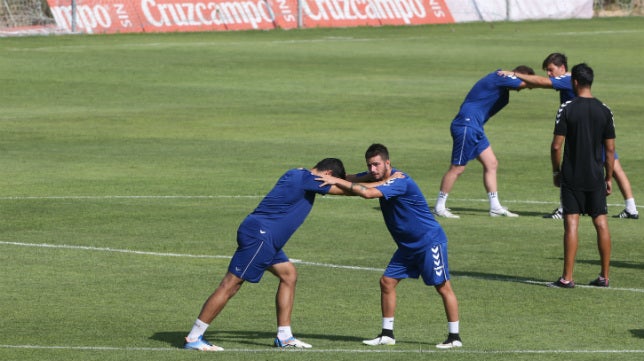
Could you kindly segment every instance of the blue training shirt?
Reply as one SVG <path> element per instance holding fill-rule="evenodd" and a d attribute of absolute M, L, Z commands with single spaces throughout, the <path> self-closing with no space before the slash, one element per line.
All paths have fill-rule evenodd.
<path fill-rule="evenodd" d="M 560 104 L 564 103 L 575 98 L 576 96 L 573 91 L 571 75 L 567 73 L 563 75 L 555 77 L 550 77 L 552 84 L 553 89 L 559 92 L 560 100 Z"/>
<path fill-rule="evenodd" d="M 509 89 L 518 89 L 523 81 L 514 76 L 508 76 L 498 75 L 497 70 L 481 78 L 471 89 L 462 103 L 459 111 L 452 123 L 454 125 L 464 125 L 473 127 L 482 132 L 484 124 L 494 115 L 509 103 Z"/>
<path fill-rule="evenodd" d="M 262 200 L 253 212 L 246 217 L 240 228 L 247 226 L 260 229 L 260 233 L 265 234 L 269 233 L 275 247 L 281 249 L 288 240 L 304 221 L 312 209 L 316 194 L 328 194 L 331 185 L 320 187 L 321 182 L 315 180 L 316 176 L 312 174 L 310 170 L 302 168 L 289 170 L 281 176 L 273 188 Z"/>
<path fill-rule="evenodd" d="M 383 195 L 379 200 L 385 223 L 394 240 L 400 249 L 411 251 L 424 249 L 432 244 L 448 242 L 440 225 L 433 216 L 423 194 L 418 186 L 412 178 L 405 174 L 405 178 L 397 178 L 391 179 L 384 184 L 376 187 Z M 398 171 L 392 168 L 392 174 Z"/>

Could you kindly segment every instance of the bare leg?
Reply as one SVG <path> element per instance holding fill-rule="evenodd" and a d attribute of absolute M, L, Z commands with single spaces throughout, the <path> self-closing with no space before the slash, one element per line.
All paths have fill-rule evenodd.
<path fill-rule="evenodd" d="M 278 277 L 280 281 L 276 295 L 276 306 L 277 326 L 290 326 L 297 280 L 297 272 L 294 266 L 291 262 L 285 262 L 274 265 L 268 269 L 273 274 Z"/>
<path fill-rule="evenodd" d="M 605 278 L 609 279 L 610 256 L 611 254 L 611 238 L 610 234 L 606 215 L 601 215 L 593 218 L 593 223 L 595 227 L 597 234 L 597 244 L 600 257 L 601 269 L 600 275 Z"/>
<path fill-rule="evenodd" d="M 614 170 L 613 175 L 617 183 L 624 200 L 631 198 L 633 198 L 633 194 L 630 182 L 619 161 L 620 160 L 615 160 L 614 165 Z"/>
<path fill-rule="evenodd" d="M 382 276 L 380 280 L 381 296 L 381 308 L 383 317 L 394 317 L 396 306 L 396 287 L 400 280 L 384 276 Z"/>
<path fill-rule="evenodd" d="M 564 265 L 562 278 L 567 281 L 573 281 L 573 272 L 578 245 L 578 236 L 579 214 L 566 214 L 564 217 Z"/>
<path fill-rule="evenodd" d="M 483 166 L 483 180 L 485 189 L 488 193 L 493 192 L 497 192 L 497 177 L 498 161 L 491 147 L 487 147 L 477 158 Z"/>
<path fill-rule="evenodd" d="M 211 294 L 204 304 L 198 318 L 203 322 L 210 324 L 214 319 L 223 309 L 227 303 L 238 291 L 241 287 L 244 281 L 231 273 L 227 272 L 217 289 Z"/>
<path fill-rule="evenodd" d="M 456 297 L 451 286 L 451 281 L 447 281 L 442 284 L 435 287 L 436 291 L 438 292 L 442 299 L 446 315 L 448 322 L 455 322 L 459 320 L 458 306 L 458 302 Z"/>
<path fill-rule="evenodd" d="M 444 193 L 448 193 L 450 192 L 459 176 L 465 171 L 466 166 L 462 165 L 450 165 L 450 167 L 443 177 L 441 183 L 440 187 L 440 191 Z"/>

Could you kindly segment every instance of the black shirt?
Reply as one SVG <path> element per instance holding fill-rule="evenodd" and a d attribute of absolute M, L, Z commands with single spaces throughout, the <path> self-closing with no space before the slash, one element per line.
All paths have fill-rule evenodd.
<path fill-rule="evenodd" d="M 605 188 L 604 171 L 604 139 L 615 139 L 615 132 L 613 115 L 610 109 L 596 98 L 588 98 L 578 97 L 561 105 L 557 114 L 554 134 L 566 136 L 561 171 L 561 185 L 579 191 L 595 191 Z"/>

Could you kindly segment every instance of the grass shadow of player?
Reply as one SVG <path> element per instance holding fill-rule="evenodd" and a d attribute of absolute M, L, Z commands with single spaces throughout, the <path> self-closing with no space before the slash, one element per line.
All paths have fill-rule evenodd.
<path fill-rule="evenodd" d="M 275 336 L 275 332 L 263 331 L 224 331 L 206 332 L 204 338 L 209 340 L 218 345 L 228 343 L 243 344 L 257 346 L 272 346 Z M 166 331 L 164 332 L 157 332 L 152 335 L 150 339 L 167 343 L 173 347 L 179 348 L 183 348 L 185 335 L 186 337 L 188 331 Z M 309 333 L 298 333 L 297 337 L 307 341 L 316 339 L 321 340 L 349 342 L 362 342 L 363 338 L 351 336 Z"/>
<path fill-rule="evenodd" d="M 644 329 L 631 329 L 630 331 L 633 336 L 634 337 L 639 338 L 643 338 L 644 340 Z"/>

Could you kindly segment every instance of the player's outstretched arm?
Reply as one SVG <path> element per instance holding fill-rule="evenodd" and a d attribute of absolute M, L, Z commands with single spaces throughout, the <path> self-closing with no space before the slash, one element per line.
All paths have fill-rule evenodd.
<path fill-rule="evenodd" d="M 362 173 L 358 174 L 347 174 L 345 179 L 351 182 L 362 183 L 366 183 L 374 181 L 370 173 Z"/>
<path fill-rule="evenodd" d="M 514 76 L 519 79 L 520 79 L 526 83 L 528 88 L 552 88 L 553 86 L 551 79 L 547 77 L 536 75 L 518 73 L 511 71 L 501 70 L 497 72 L 498 75 L 509 76 Z"/>
<path fill-rule="evenodd" d="M 340 195 L 357 196 L 367 199 L 379 198 L 382 197 L 382 193 L 377 188 L 369 187 L 363 184 L 349 181 L 329 175 L 320 175 L 315 179 L 322 182 L 321 186 L 331 185 L 330 194 Z"/>

